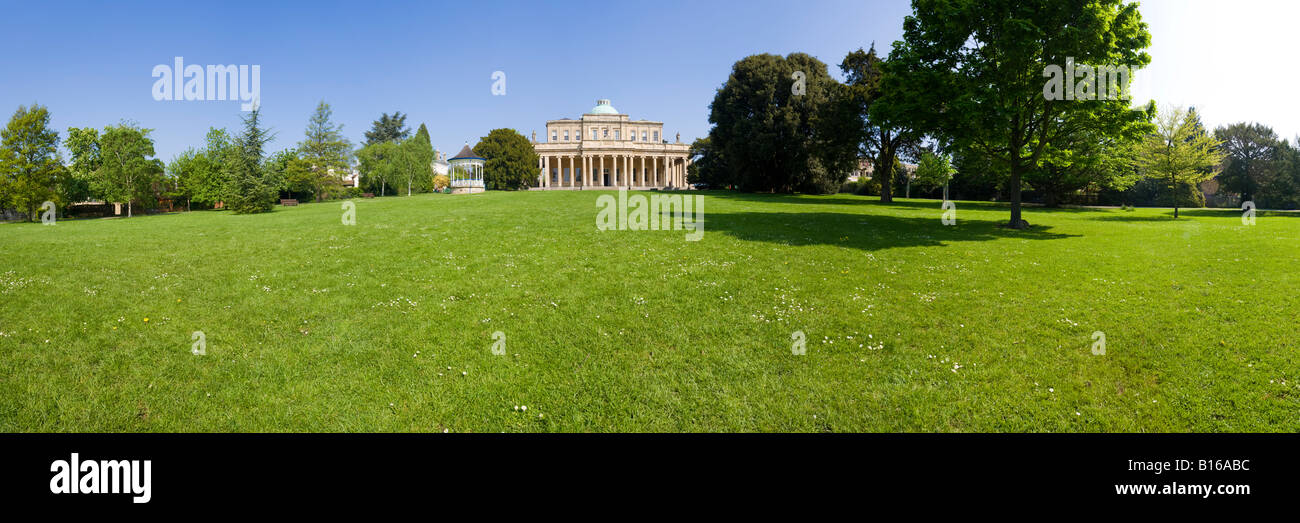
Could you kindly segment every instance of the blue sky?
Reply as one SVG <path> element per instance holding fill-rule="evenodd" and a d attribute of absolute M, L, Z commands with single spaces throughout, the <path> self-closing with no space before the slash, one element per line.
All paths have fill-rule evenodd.
<path fill-rule="evenodd" d="M 356 144 L 381 112 L 403 111 L 412 127 L 427 123 L 435 146 L 450 152 L 500 126 L 542 133 L 546 119 L 576 118 L 604 97 L 633 118 L 664 121 L 667 137 L 680 131 L 684 142 L 707 134 L 708 104 L 735 61 L 750 54 L 808 52 L 834 67 L 848 51 L 876 43 L 882 50 L 900 36 L 902 19 L 910 10 L 908 1 L 665 1 L 607 2 L 295 2 L 23 3 L 7 6 L 0 24 L 0 111 L 6 116 L 19 105 L 38 102 L 51 108 L 56 128 L 110 125 L 126 118 L 153 129 L 158 156 L 166 160 L 190 146 L 199 145 L 209 126 L 239 128 L 238 101 L 154 101 L 152 68 L 182 56 L 187 64 L 260 64 L 263 114 L 278 136 L 272 149 L 291 147 L 301 139 L 306 121 L 319 99 L 330 103 L 347 136 Z M 1259 119 L 1289 138 L 1300 131 L 1300 105 L 1289 102 L 1296 85 L 1294 69 L 1267 51 L 1296 54 L 1294 31 L 1285 25 L 1298 19 L 1293 3 L 1238 0 L 1228 4 L 1174 1 L 1144 3 L 1143 12 L 1153 31 L 1153 66 L 1137 77 L 1137 95 L 1202 108 L 1210 124 Z M 492 96 L 492 72 L 506 72 L 506 96 Z M 1262 49 L 1250 56 L 1233 51 L 1243 40 Z"/>

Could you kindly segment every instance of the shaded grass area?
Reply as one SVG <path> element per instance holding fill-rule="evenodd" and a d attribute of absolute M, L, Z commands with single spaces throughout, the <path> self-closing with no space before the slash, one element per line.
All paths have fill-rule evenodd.
<path fill-rule="evenodd" d="M 597 192 L 553 191 L 462 196 L 432 195 L 357 200 L 357 226 L 342 226 L 339 202 L 308 204 L 250 217 L 217 212 L 0 226 L 0 431 L 1300 431 L 1296 322 L 1300 217 L 1263 214 L 1248 228 L 1235 213 L 1189 213 L 1175 222 L 1167 209 L 1026 209 L 1030 231 L 1006 230 L 1007 208 L 993 203 L 958 202 L 957 225 L 944 227 L 938 201 L 904 200 L 889 206 L 858 196 L 784 196 L 706 192 L 704 238 L 688 243 L 683 231 L 597 231 Z M 207 355 L 190 354 L 193 331 L 206 334 Z M 807 337 L 807 355 L 790 354 L 795 330 Z M 1094 330 L 1106 335 L 1106 355 L 1091 354 Z M 506 335 L 506 356 L 491 354 L 496 330 Z"/>

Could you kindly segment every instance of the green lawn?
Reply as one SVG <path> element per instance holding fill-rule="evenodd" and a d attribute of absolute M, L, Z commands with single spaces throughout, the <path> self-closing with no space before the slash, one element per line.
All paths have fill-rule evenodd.
<path fill-rule="evenodd" d="M 356 201 L 356 226 L 343 226 L 339 202 L 309 204 L 248 217 L 213 211 L 131 218 L 0 225 L 0 431 L 1300 431 L 1300 276 L 1300 217 L 1261 213 L 1255 226 L 1242 226 L 1239 213 L 1191 209 L 1175 222 L 1169 210 L 1027 210 L 1032 231 L 1005 230 L 1006 206 L 959 201 L 956 226 L 942 226 L 938 201 L 912 200 L 881 206 L 875 198 L 707 194 L 704 237 L 688 243 L 682 231 L 596 231 L 596 191 L 401 196 Z M 791 355 L 792 332 L 807 334 L 807 355 Z M 206 333 L 207 355 L 190 354 L 193 331 Z M 493 331 L 506 333 L 506 356 L 492 355 Z M 1093 331 L 1106 333 L 1106 355 L 1092 354 Z"/>

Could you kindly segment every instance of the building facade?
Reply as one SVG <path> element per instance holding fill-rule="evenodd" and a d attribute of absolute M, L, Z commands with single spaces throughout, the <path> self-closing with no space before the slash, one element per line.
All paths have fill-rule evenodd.
<path fill-rule="evenodd" d="M 431 165 L 434 175 L 449 175 L 449 163 L 446 157 L 446 153 L 440 151 L 435 148 L 434 155 L 434 159 Z"/>
<path fill-rule="evenodd" d="M 540 189 L 674 189 L 687 188 L 686 175 L 689 162 L 689 145 L 681 143 L 679 132 L 671 144 L 664 135 L 662 121 L 632 120 L 612 107 L 609 100 L 601 99 L 596 106 L 577 120 L 569 119 L 547 121 L 545 141 L 539 141 L 534 131 L 532 138 L 533 147 L 539 157 L 539 176 L 535 188 Z"/>

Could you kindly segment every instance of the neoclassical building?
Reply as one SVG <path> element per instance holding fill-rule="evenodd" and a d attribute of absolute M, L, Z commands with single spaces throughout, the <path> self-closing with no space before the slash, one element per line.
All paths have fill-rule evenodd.
<path fill-rule="evenodd" d="M 630 119 L 628 115 L 619 113 L 606 99 L 601 99 L 596 106 L 577 120 L 569 119 L 549 120 L 546 125 L 545 142 L 539 142 L 534 131 L 532 138 L 533 147 L 540 158 L 537 189 L 593 189 L 626 187 L 631 189 L 672 188 L 686 188 L 686 169 L 689 164 L 689 145 L 681 143 L 679 132 L 671 144 L 663 134 L 663 122 Z"/>

